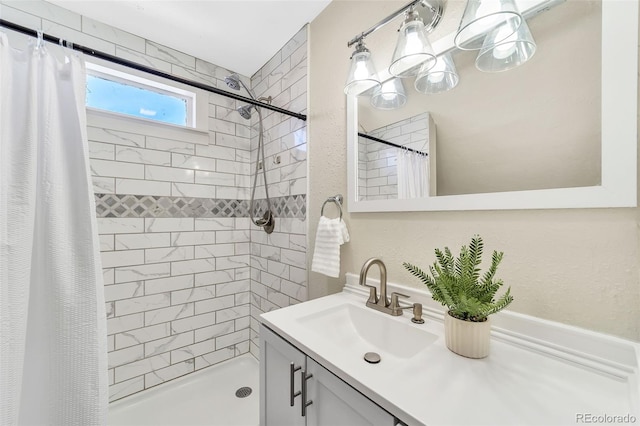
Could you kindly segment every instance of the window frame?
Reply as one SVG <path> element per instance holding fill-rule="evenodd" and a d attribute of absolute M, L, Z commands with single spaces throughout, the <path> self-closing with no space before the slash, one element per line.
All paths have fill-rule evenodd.
<path fill-rule="evenodd" d="M 186 90 L 176 86 L 163 83 L 157 80 L 161 78 L 153 76 L 155 80 L 149 79 L 138 75 L 132 74 L 91 62 L 86 62 L 86 74 L 118 83 L 136 87 L 140 89 L 178 98 L 185 101 L 186 111 L 186 125 L 182 125 L 159 120 L 152 117 L 144 117 L 115 111 L 92 107 L 85 104 L 87 108 L 140 120 L 151 121 L 155 123 L 192 129 L 198 129 L 199 120 L 197 118 L 200 102 L 198 102 L 199 94 L 195 91 Z"/>

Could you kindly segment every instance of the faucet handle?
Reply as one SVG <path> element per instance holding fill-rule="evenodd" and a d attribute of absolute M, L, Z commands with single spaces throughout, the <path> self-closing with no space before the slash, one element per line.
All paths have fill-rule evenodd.
<path fill-rule="evenodd" d="M 370 292 L 368 301 L 366 302 L 369 303 L 375 304 L 378 302 L 377 289 L 375 286 L 366 284 L 363 283 L 362 285 L 369 288 L 369 292 Z"/>
<path fill-rule="evenodd" d="M 399 298 L 400 297 L 409 298 L 410 296 L 396 292 L 392 292 L 391 295 L 391 306 L 394 307 L 399 307 L 398 297 Z"/>
<path fill-rule="evenodd" d="M 399 297 L 409 298 L 410 296 L 403 294 L 395 292 L 391 292 L 391 300 L 390 307 L 392 311 L 392 315 L 396 316 L 398 315 L 402 315 L 402 307 L 400 307 L 399 302 Z"/>

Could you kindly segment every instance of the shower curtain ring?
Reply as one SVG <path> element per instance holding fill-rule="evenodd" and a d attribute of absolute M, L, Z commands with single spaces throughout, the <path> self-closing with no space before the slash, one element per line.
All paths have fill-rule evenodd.
<path fill-rule="evenodd" d="M 36 50 L 39 50 L 43 45 L 44 38 L 44 34 L 42 29 L 38 29 L 37 31 L 37 35 Z"/>

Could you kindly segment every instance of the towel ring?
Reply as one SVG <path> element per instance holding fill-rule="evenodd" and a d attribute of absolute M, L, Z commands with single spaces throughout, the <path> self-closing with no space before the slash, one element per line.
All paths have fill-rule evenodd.
<path fill-rule="evenodd" d="M 324 216 L 324 209 L 327 203 L 331 202 L 335 203 L 339 210 L 340 214 L 339 218 L 342 219 L 343 214 L 342 207 L 341 208 L 343 198 L 342 195 L 338 194 L 338 195 L 331 197 L 327 198 L 323 204 L 321 210 L 321 216 Z"/>

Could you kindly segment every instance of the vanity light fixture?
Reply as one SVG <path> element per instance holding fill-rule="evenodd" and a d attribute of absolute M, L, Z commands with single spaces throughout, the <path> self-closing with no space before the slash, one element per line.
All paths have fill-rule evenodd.
<path fill-rule="evenodd" d="M 520 26 L 516 32 L 503 39 L 504 32 L 510 30 L 503 27 L 499 27 L 486 36 L 484 44 L 477 57 L 475 64 L 477 69 L 484 72 L 499 72 L 512 69 L 522 64 L 527 61 L 535 54 L 536 48 L 536 44 L 525 20 L 524 19 Z"/>
<path fill-rule="evenodd" d="M 437 27 L 443 17 L 446 0 L 413 0 L 365 31 L 357 35 L 347 43 L 348 47 L 356 45 L 344 91 L 347 95 L 360 96 L 371 96 L 371 104 L 378 109 L 396 109 L 406 104 L 406 96 L 402 82 L 398 78 L 415 77 L 414 86 L 419 93 L 434 94 L 449 91 L 458 85 L 459 78 L 452 55 L 457 50 L 480 50 L 475 63 L 478 70 L 485 72 L 497 72 L 512 69 L 528 61 L 536 52 L 536 44 L 529 30 L 524 16 L 519 12 L 515 0 L 468 0 L 454 40 L 454 45 L 436 55 L 426 35 Z M 388 70 L 393 77 L 381 85 L 371 60 L 371 53 L 364 45 L 364 38 L 401 15 L 405 15 L 399 31 L 398 40 Z M 543 9 L 539 5 L 526 11 L 532 17 L 542 10 L 548 10 L 548 3 Z M 550 0 L 554 5 L 564 0 Z"/>
<path fill-rule="evenodd" d="M 445 92 L 450 90 L 457 86 L 459 79 L 455 65 L 450 52 L 438 56 L 436 64 L 433 68 L 429 68 L 425 67 L 420 69 L 414 85 L 416 90 L 421 93 L 428 94 L 435 94 Z"/>
<path fill-rule="evenodd" d="M 398 42 L 395 49 L 389 71 L 393 76 L 406 77 L 415 76 L 423 63 L 428 62 L 434 66 L 436 57 L 425 33 L 432 31 L 438 24 L 443 16 L 445 0 L 413 0 L 395 12 L 385 18 L 367 30 L 357 35 L 347 43 L 348 48 L 356 43 L 356 49 L 351 57 L 352 61 L 344 90 L 347 95 L 357 95 L 365 91 L 369 94 L 373 91 L 367 89 L 375 88 L 373 81 L 377 79 L 371 60 L 370 52 L 364 45 L 364 38 L 404 13 L 405 19 L 401 27 Z M 427 10 L 428 20 L 426 24 L 416 10 L 416 6 L 421 6 Z M 367 66 L 371 66 L 371 71 L 364 71 Z"/>
<path fill-rule="evenodd" d="M 482 48 L 485 37 L 488 33 L 497 28 L 502 26 L 502 31 L 495 36 L 502 37 L 494 40 L 495 42 L 499 42 L 516 32 L 524 20 L 517 8 L 515 4 L 515 0 L 468 0 L 456 34 L 454 38 L 455 45 L 461 50 L 477 50 Z"/>
<path fill-rule="evenodd" d="M 380 85 L 376 72 L 371 59 L 370 51 L 365 47 L 363 38 L 360 38 L 352 55 L 351 60 L 351 65 L 344 90 L 345 94 L 350 95 L 355 95 Z"/>
<path fill-rule="evenodd" d="M 434 66 L 436 61 L 436 56 L 430 43 L 426 35 L 424 22 L 418 13 L 411 7 L 405 13 L 405 19 L 399 31 L 399 37 L 392 57 L 392 61 L 389 67 L 390 74 L 396 77 L 406 78 L 417 75 L 419 68 L 424 67 L 430 68 Z"/>
<path fill-rule="evenodd" d="M 391 78 L 383 83 L 379 88 L 375 89 L 371 97 L 371 104 L 374 108 L 386 110 L 398 109 L 406 104 L 407 99 L 402 80 L 399 78 Z"/>

